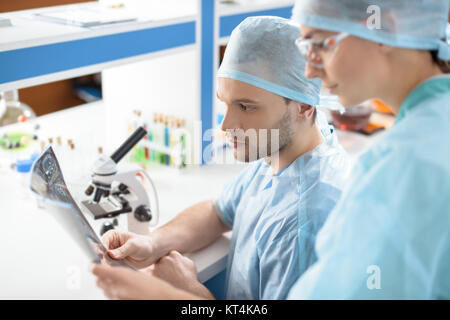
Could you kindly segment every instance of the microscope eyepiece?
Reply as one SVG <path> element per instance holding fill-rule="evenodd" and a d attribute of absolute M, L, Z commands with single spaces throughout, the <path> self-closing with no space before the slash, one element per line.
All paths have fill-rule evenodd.
<path fill-rule="evenodd" d="M 111 155 L 111 159 L 116 163 L 117 163 L 135 146 L 143 137 L 147 135 L 147 131 L 141 126 Z"/>

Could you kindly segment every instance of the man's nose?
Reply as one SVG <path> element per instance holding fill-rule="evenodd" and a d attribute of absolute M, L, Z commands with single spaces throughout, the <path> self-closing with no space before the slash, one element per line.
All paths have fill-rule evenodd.
<path fill-rule="evenodd" d="M 228 109 L 226 112 L 221 124 L 221 130 L 226 131 L 226 130 L 230 130 L 239 129 L 239 123 L 238 118 L 236 114 L 229 110 L 231 108 L 228 108 Z"/>

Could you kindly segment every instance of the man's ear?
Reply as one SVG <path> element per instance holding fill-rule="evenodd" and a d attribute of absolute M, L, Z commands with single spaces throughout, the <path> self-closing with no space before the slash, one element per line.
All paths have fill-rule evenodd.
<path fill-rule="evenodd" d="M 311 119 L 313 117 L 315 108 L 313 106 L 305 104 L 300 102 L 294 101 L 296 104 L 297 115 L 296 119 L 300 121 L 303 121 Z"/>

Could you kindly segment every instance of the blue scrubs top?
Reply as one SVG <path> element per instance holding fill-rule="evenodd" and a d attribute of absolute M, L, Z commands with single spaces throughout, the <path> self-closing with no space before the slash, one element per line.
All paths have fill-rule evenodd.
<path fill-rule="evenodd" d="M 360 158 L 353 175 L 343 194 L 341 199 L 318 235 L 316 246 L 318 260 L 299 280 L 291 290 L 289 299 L 450 299 L 450 75 L 430 78 L 418 86 L 404 101 L 394 126 L 364 154 Z"/>
<path fill-rule="evenodd" d="M 221 220 L 233 229 L 228 260 L 226 286 L 226 299 L 286 299 L 289 290 L 302 273 L 316 260 L 314 245 L 316 235 L 339 198 L 348 166 L 348 159 L 331 128 L 327 126 L 324 142 L 311 151 L 301 156 L 276 176 L 272 176 L 272 168 L 262 160 L 252 163 L 235 179 L 226 186 L 214 204 Z"/>

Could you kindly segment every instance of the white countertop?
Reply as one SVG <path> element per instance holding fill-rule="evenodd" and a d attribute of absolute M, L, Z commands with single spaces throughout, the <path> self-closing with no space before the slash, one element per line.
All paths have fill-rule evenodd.
<path fill-rule="evenodd" d="M 18 298 L 57 299 L 103 299 L 103 294 L 95 285 L 94 277 L 88 272 L 89 261 L 76 245 L 45 211 L 37 208 L 35 201 L 21 184 L 17 174 L 0 163 L 0 252 L 2 252 L 2 265 L 0 269 L 0 299 Z M 42 128 L 40 136 L 44 138 L 60 136 L 64 139 L 72 138 L 80 153 L 86 156 L 78 158 L 79 166 L 77 170 L 84 173 L 67 180 L 77 202 L 89 180 L 89 166 L 96 157 L 95 152 L 98 145 L 104 145 L 105 137 L 105 107 L 101 101 L 55 113 L 36 119 Z M 160 224 L 165 223 L 174 217 L 183 209 L 199 201 L 216 198 L 221 189 L 222 185 L 242 170 L 244 165 L 209 165 L 180 172 L 170 168 L 162 168 L 149 171 L 159 193 L 161 214 Z M 196 263 L 201 281 L 209 279 L 225 268 L 229 244 L 229 233 L 210 246 L 190 255 Z M 369 137 L 349 132 L 337 131 L 341 143 L 350 153 L 353 159 L 377 138 L 379 134 Z M 101 225 L 101 221 L 94 221 L 87 215 L 97 233 Z M 0 128 L 0 134 L 15 128 L 11 126 Z M 64 172 L 69 163 L 60 163 Z M 108 153 L 114 150 L 104 150 Z"/>

